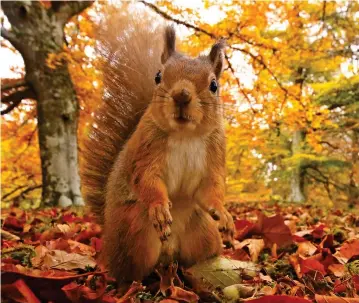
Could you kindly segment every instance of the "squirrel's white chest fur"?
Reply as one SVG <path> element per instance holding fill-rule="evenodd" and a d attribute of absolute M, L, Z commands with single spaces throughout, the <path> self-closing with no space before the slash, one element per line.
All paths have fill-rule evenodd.
<path fill-rule="evenodd" d="M 205 141 L 201 138 L 188 138 L 180 139 L 170 138 L 168 141 L 167 166 L 166 177 L 166 184 L 170 199 L 174 196 L 183 196 L 192 197 L 199 185 L 206 172 L 206 146 Z"/>

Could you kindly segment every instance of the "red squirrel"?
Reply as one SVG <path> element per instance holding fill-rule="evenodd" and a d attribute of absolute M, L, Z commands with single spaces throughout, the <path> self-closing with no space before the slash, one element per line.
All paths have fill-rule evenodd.
<path fill-rule="evenodd" d="M 102 260 L 113 276 L 120 282 L 142 279 L 149 274 L 160 264 L 168 264 L 175 261 L 185 267 L 220 254 L 223 246 L 221 232 L 229 238 L 233 237 L 234 226 L 232 217 L 223 205 L 225 190 L 225 140 L 223 116 L 223 106 L 219 97 L 219 79 L 223 68 L 224 54 L 224 45 L 222 41 L 214 44 L 208 54 L 193 58 L 176 51 L 176 34 L 173 26 L 156 25 L 151 18 L 127 18 L 119 20 L 112 18 L 102 30 L 99 47 L 103 61 L 104 102 L 97 111 L 85 147 L 82 177 L 85 199 L 103 226 L 103 241 Z"/>

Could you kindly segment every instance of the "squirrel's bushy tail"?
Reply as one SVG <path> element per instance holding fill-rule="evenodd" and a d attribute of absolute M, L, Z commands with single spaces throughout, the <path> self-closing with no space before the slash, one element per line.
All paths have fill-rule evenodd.
<path fill-rule="evenodd" d="M 160 61 L 163 48 L 163 24 L 159 24 L 158 20 L 143 12 L 130 12 L 121 8 L 120 11 L 108 11 L 98 33 L 98 53 L 103 63 L 103 100 L 101 105 L 94 115 L 94 119 L 90 129 L 89 136 L 85 143 L 83 162 L 81 173 L 83 194 L 88 205 L 97 216 L 100 223 L 102 223 L 105 203 L 105 190 L 108 177 L 116 158 L 131 134 L 135 129 L 140 119 L 151 100 L 155 84 L 154 78 L 161 65 Z"/>

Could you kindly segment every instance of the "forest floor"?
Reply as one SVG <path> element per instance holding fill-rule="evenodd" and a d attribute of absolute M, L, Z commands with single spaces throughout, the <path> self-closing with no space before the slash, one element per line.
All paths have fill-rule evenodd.
<path fill-rule="evenodd" d="M 177 268 L 176 264 L 167 269 L 162 269 L 141 283 L 135 282 L 126 289 L 120 292 L 115 280 L 109 277 L 106 271 L 96 263 L 96 258 L 101 248 L 101 228 L 96 223 L 92 215 L 85 213 L 83 209 L 60 209 L 56 208 L 26 211 L 16 208 L 2 209 L 2 257 L 2 302 L 59 302 L 63 303 L 102 302 L 110 303 L 139 302 L 160 302 L 164 303 L 187 302 L 240 302 L 248 301 L 257 303 L 276 302 L 290 303 L 329 302 L 359 302 L 359 215 L 353 212 L 333 209 L 327 210 L 318 207 L 283 204 L 248 205 L 240 204 L 232 204 L 228 208 L 235 218 L 236 232 L 234 249 L 226 249 L 217 264 L 209 263 L 188 269 Z"/>

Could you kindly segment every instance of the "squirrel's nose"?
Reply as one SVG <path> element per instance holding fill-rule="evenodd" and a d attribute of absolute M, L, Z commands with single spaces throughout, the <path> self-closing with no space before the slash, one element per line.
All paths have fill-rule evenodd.
<path fill-rule="evenodd" d="M 182 89 L 181 91 L 177 93 L 172 96 L 175 103 L 180 106 L 185 105 L 189 103 L 190 103 L 191 99 L 192 99 L 191 95 L 189 91 L 185 89 Z"/>

